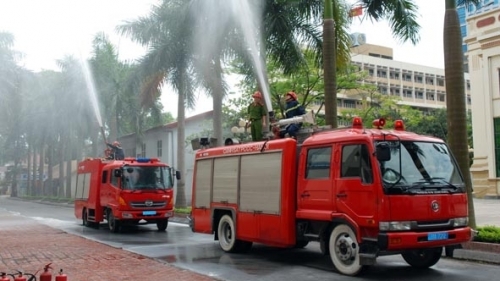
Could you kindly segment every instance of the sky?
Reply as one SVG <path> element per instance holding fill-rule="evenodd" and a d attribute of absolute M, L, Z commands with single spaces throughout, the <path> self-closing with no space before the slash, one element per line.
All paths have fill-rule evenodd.
<path fill-rule="evenodd" d="M 56 61 L 68 55 L 89 58 L 93 37 L 100 32 L 107 34 L 111 42 L 117 47 L 120 60 L 135 60 L 145 54 L 146 50 L 123 36 L 118 35 L 115 30 L 116 26 L 148 14 L 152 5 L 160 2 L 160 0 L 45 0 L 41 1 L 25 0 L 0 0 L 0 31 L 12 33 L 15 39 L 14 49 L 24 54 L 21 64 L 28 69 L 35 71 L 47 69 L 58 70 Z M 355 19 L 349 31 L 366 34 L 367 43 L 385 46 L 393 48 L 394 60 L 440 68 L 444 65 L 442 36 L 444 16 L 444 1 L 416 0 L 420 16 L 418 21 L 421 26 L 420 41 L 415 47 L 410 43 L 402 43 L 392 37 L 388 22 L 373 23 L 362 16 Z M 165 110 L 177 117 L 177 96 L 170 90 L 166 89 L 162 95 L 161 100 Z M 187 111 L 187 117 L 213 109 L 204 94 L 200 94 L 196 109 Z M 234 84 L 235 80 L 229 83 Z"/>

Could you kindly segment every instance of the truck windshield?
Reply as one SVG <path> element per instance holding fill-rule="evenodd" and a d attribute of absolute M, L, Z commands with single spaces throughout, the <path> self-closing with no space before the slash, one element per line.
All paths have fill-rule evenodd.
<path fill-rule="evenodd" d="M 169 189 L 173 187 L 173 183 L 172 174 L 171 168 L 167 167 L 159 166 L 154 167 L 150 166 L 123 166 L 122 188 L 128 190 L 162 189 Z"/>
<path fill-rule="evenodd" d="M 457 165 L 446 144 L 429 142 L 401 141 L 387 141 L 391 154 L 390 160 L 380 162 L 380 166 L 384 185 L 384 188 L 389 189 L 396 187 L 397 190 L 414 193 L 438 191 L 455 192 L 464 192 L 464 182 Z"/>

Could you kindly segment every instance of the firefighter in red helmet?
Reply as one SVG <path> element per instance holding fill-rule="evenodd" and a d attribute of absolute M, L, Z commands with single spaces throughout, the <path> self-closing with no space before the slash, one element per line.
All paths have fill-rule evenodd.
<path fill-rule="evenodd" d="M 123 149 L 118 141 L 114 141 L 113 144 L 107 143 L 107 146 L 111 148 L 112 152 L 110 156 L 111 159 L 119 160 L 123 160 L 124 158 L 124 153 Z"/>
<path fill-rule="evenodd" d="M 263 97 L 261 91 L 256 91 L 252 96 L 254 101 L 248 106 L 247 111 L 249 123 L 251 130 L 252 141 L 259 141 L 263 139 L 262 128 L 266 126 L 266 113 L 265 108 L 263 102 Z"/>

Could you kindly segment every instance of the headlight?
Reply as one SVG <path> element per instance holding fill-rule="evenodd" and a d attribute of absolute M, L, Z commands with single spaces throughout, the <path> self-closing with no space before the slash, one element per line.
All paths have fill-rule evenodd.
<path fill-rule="evenodd" d="M 393 222 L 380 222 L 379 225 L 379 230 L 382 231 L 402 231 L 411 230 L 411 223 L 408 221 L 395 221 Z"/>
<path fill-rule="evenodd" d="M 459 218 L 455 218 L 454 221 L 454 225 L 452 226 L 456 227 L 460 227 L 467 226 L 468 224 L 468 217 L 463 217 Z"/>

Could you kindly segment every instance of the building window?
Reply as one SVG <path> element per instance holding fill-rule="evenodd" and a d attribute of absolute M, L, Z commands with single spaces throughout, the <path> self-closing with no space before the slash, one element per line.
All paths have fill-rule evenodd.
<path fill-rule="evenodd" d="M 434 101 L 435 99 L 434 94 L 432 93 L 426 93 L 426 99 L 429 100 Z"/>
<path fill-rule="evenodd" d="M 445 99 L 445 95 L 443 94 L 438 94 L 438 101 L 441 102 L 445 102 L 446 100 Z"/>
<path fill-rule="evenodd" d="M 415 76 L 415 82 L 418 83 L 422 83 L 423 81 L 423 77 L 421 76 Z"/>
<path fill-rule="evenodd" d="M 162 157 L 162 140 L 158 140 L 157 143 L 157 157 Z"/>
<path fill-rule="evenodd" d="M 411 74 L 403 74 L 403 80 L 406 81 L 411 81 L 412 79 Z"/>
<path fill-rule="evenodd" d="M 378 70 L 377 73 L 377 77 L 386 78 L 387 76 L 387 72 L 382 70 Z"/>
<path fill-rule="evenodd" d="M 423 92 L 418 91 L 417 93 L 416 91 L 416 99 L 423 99 Z"/>
<path fill-rule="evenodd" d="M 495 151 L 495 163 L 496 173 L 496 177 L 500 177 L 500 118 L 496 117 L 498 118 L 494 118 L 494 131 Z"/>
<path fill-rule="evenodd" d="M 355 101 L 351 100 L 344 100 L 344 107 L 349 108 L 356 108 L 356 105 Z"/>
<path fill-rule="evenodd" d="M 141 148 L 141 157 L 146 157 L 146 144 L 144 143 L 142 143 Z"/>
<path fill-rule="evenodd" d="M 437 85 L 443 87 L 444 85 L 444 80 L 442 79 L 437 79 Z"/>
<path fill-rule="evenodd" d="M 403 90 L 403 97 L 406 98 L 412 98 L 412 91 L 410 90 Z"/>
<path fill-rule="evenodd" d="M 467 104 L 470 105 L 471 103 L 471 96 L 469 95 L 467 95 Z"/>

